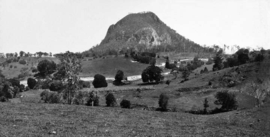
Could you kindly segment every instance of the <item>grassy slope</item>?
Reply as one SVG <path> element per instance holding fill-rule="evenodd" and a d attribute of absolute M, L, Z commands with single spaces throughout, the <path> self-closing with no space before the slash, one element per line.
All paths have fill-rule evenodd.
<path fill-rule="evenodd" d="M 0 136 L 49 136 L 54 130 L 57 136 L 260 136 L 260 137 L 269 135 L 269 109 L 270 105 L 268 104 L 262 108 L 240 111 L 236 111 L 213 115 L 193 115 L 181 112 L 175 113 L 170 112 L 164 113 L 160 112 L 137 110 L 132 110 L 116 108 L 96 107 L 79 106 L 73 105 L 51 104 L 43 104 L 23 103 L 19 104 L 11 103 L 0 103 L 1 112 L 0 119 Z"/>
<path fill-rule="evenodd" d="M 15 62 L 9 63 L 9 65 L 5 67 L 5 69 L 2 67 L 1 66 L 2 70 L 2 74 L 6 76 L 7 78 L 11 78 L 16 77 L 20 74 L 21 74 L 21 72 L 22 68 L 26 68 L 26 72 L 29 72 L 27 73 L 32 74 L 31 69 L 31 67 L 36 67 L 40 61 L 45 59 L 55 61 L 57 63 L 59 60 L 55 58 L 45 57 L 38 58 L 36 57 L 23 57 L 20 59 L 23 59 L 27 61 L 27 64 L 23 65 L 18 63 L 19 62 Z M 11 65 L 13 66 L 11 69 L 10 66 Z M 15 69 L 14 67 L 15 65 L 16 67 Z"/>
<path fill-rule="evenodd" d="M 170 109 L 174 107 L 179 111 L 175 113 L 171 112 L 165 113 L 151 111 L 135 110 L 129 110 L 117 108 L 105 108 L 104 92 L 100 92 L 100 107 L 92 107 L 71 105 L 53 104 L 43 104 L 39 103 L 39 93 L 42 91 L 31 91 L 23 93 L 24 97 L 20 99 L 15 99 L 11 101 L 14 103 L 0 103 L 1 112 L 0 119 L 0 136 L 48 136 L 50 132 L 55 131 L 57 136 L 145 136 L 149 135 L 154 136 L 164 136 L 168 135 L 175 136 L 263 136 L 269 136 L 270 122 L 269 123 L 270 102 L 261 108 L 253 108 L 255 103 L 254 97 L 249 96 L 240 93 L 236 93 L 239 104 L 239 110 L 220 114 L 210 115 L 193 115 L 188 113 L 184 113 L 185 110 L 198 109 L 202 109 L 203 98 L 207 97 L 211 108 L 217 107 L 213 104 L 214 100 L 214 94 L 221 89 L 200 88 L 188 91 L 182 90 L 185 88 L 199 87 L 206 86 L 212 78 L 220 77 L 232 68 L 230 68 L 219 71 L 219 73 L 211 72 L 195 77 L 184 83 L 179 83 L 181 78 L 172 81 L 169 86 L 164 84 L 153 85 L 154 90 L 143 90 L 141 94 L 141 99 L 133 95 L 137 93 L 134 90 L 121 92 L 119 90 L 123 88 L 130 88 L 131 86 L 116 88 L 115 95 L 119 104 L 122 99 L 129 99 L 134 104 L 140 104 L 147 105 L 151 107 L 158 107 L 158 98 L 161 93 L 165 92 L 170 96 L 169 105 Z M 114 90 L 113 86 L 109 88 L 109 90 Z M 173 77 L 168 75 L 167 80 Z M 136 87 L 136 82 L 131 85 Z M 257 67 L 247 67 L 254 69 Z"/>
<path fill-rule="evenodd" d="M 118 69 L 123 71 L 125 76 L 138 75 L 140 75 L 143 70 L 149 65 L 145 64 L 137 63 L 132 63 L 130 58 L 128 59 L 127 59 L 123 57 L 116 57 L 114 58 L 110 57 L 105 59 L 100 58 L 88 61 L 83 60 L 82 63 L 82 76 L 93 76 L 96 74 L 101 74 L 107 76 L 114 77 Z"/>

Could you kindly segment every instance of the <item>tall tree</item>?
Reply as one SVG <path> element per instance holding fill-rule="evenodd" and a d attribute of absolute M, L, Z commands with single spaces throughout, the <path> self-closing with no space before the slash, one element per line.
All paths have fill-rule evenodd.
<path fill-rule="evenodd" d="M 78 75 L 81 70 L 81 63 L 79 59 L 78 59 L 76 55 L 69 52 L 64 53 L 66 54 L 62 54 L 62 56 L 59 56 L 59 58 L 61 62 L 58 66 L 57 69 L 57 71 L 54 76 L 56 77 L 54 78 L 64 81 L 68 81 L 68 85 L 67 86 L 63 91 L 63 98 L 66 99 L 68 104 L 70 104 L 72 103 L 72 99 L 76 93 L 74 92 L 80 88 L 79 83 L 79 77 Z"/>
<path fill-rule="evenodd" d="M 223 67 L 223 62 L 222 64 L 223 58 L 223 51 L 221 48 L 216 54 L 215 58 L 214 59 L 214 63 L 215 63 L 213 67 L 213 70 L 221 70 Z"/>
<path fill-rule="evenodd" d="M 22 57 L 23 57 L 25 53 L 24 51 L 20 51 L 19 53 L 21 58 Z"/>

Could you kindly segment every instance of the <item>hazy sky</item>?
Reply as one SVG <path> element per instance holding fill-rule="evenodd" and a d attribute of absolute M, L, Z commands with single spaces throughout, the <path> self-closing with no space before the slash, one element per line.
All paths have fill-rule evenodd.
<path fill-rule="evenodd" d="M 180 34 L 193 41 L 201 45 L 211 45 L 215 44 L 222 45 L 235 45 L 245 46 L 270 48 L 270 0 L 176 0 L 0 0 L 0 52 L 17 52 L 21 50 L 30 52 L 43 51 L 56 53 L 68 51 L 81 52 L 89 49 L 94 45 L 99 44 L 106 34 L 108 27 L 130 13 L 135 13 L 145 11 L 152 11 L 165 23 Z"/>

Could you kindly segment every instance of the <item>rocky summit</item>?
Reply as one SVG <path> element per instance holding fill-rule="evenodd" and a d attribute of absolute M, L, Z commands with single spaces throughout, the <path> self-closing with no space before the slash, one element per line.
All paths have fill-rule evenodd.
<path fill-rule="evenodd" d="M 202 48 L 197 44 L 191 41 L 180 35 L 174 30 L 161 21 L 157 15 L 152 12 L 143 12 L 141 13 L 133 13 L 126 16 L 116 23 L 110 26 L 105 37 L 101 42 L 100 45 L 95 48 L 95 50 L 117 49 L 120 50 L 123 48 L 132 47 L 137 48 L 135 47 L 141 46 L 145 49 L 149 49 L 160 46 L 170 46 L 174 48 L 180 49 L 182 51 L 186 51 L 192 49 L 198 49 Z"/>

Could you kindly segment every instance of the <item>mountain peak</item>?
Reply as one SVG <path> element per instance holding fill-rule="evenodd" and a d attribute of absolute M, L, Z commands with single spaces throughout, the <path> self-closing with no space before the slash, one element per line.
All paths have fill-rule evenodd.
<path fill-rule="evenodd" d="M 120 50 L 125 47 L 132 47 L 136 48 L 138 45 L 142 45 L 146 49 L 150 49 L 158 46 L 167 45 L 173 46 L 181 49 L 185 51 L 187 47 L 190 49 L 194 49 L 194 47 L 200 47 L 199 45 L 185 38 L 177 33 L 172 29 L 162 22 L 156 14 L 152 12 L 142 12 L 138 13 L 131 13 L 124 17 L 115 24 L 110 25 L 110 26 L 105 37 L 100 44 L 100 45 L 95 48 L 96 50 L 100 49 L 104 50 L 105 49 L 116 49 Z"/>

